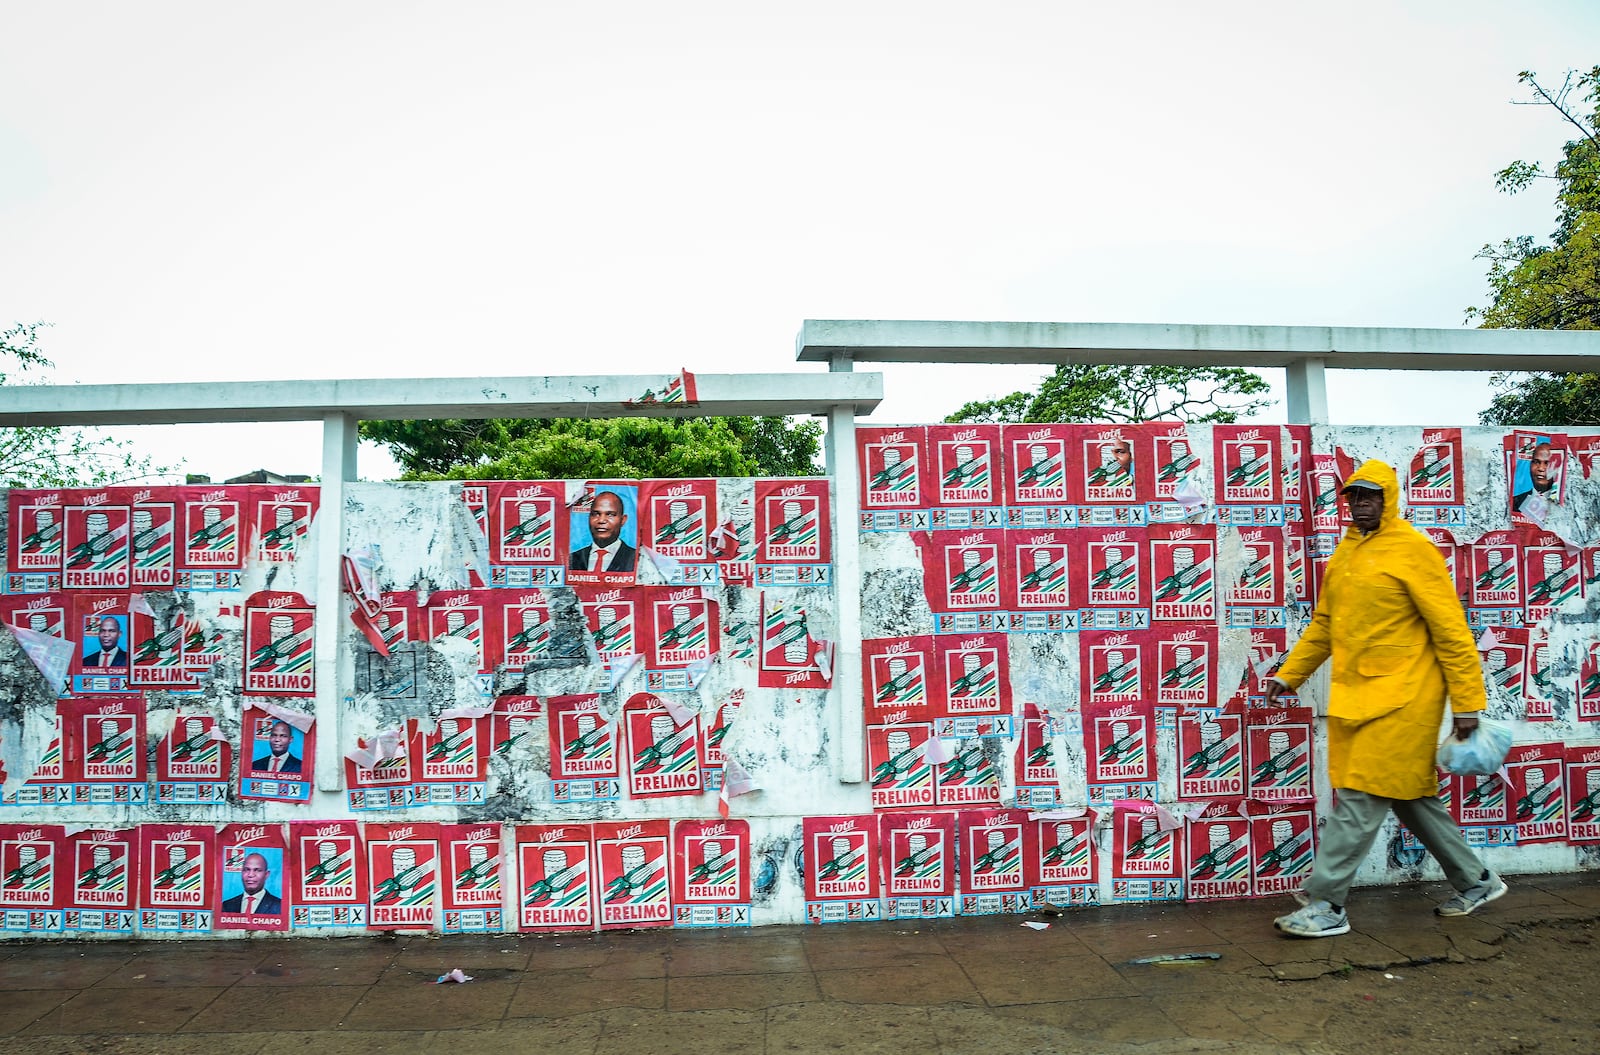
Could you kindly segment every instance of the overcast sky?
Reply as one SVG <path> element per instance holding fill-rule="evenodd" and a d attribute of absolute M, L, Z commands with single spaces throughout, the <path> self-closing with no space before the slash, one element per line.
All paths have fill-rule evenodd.
<path fill-rule="evenodd" d="M 1550 110 L 1511 105 L 1522 68 L 1551 80 L 1600 60 L 1600 5 L 1591 0 L 1359 0 L 1337 4 L 1182 2 L 648 3 L 459 2 L 0 3 L 0 321 L 44 319 L 60 383 L 813 369 L 793 363 L 793 338 L 803 318 L 959 319 L 1456 327 L 1485 294 L 1481 245 L 1553 227 L 1552 187 L 1500 196 L 1492 174 L 1514 158 L 1555 160 L 1568 133 Z M 255 469 L 318 472 L 319 430 L 311 426 L 146 429 L 141 445 L 217 479 Z M 1335 422 L 1470 424 L 1489 397 L 1481 377 L 1418 385 L 1416 375 L 1330 374 Z M 874 421 L 937 421 L 965 399 L 1031 385 L 1038 369 L 886 367 L 888 396 Z M 362 452 L 362 474 L 384 475 L 388 460 Z"/>

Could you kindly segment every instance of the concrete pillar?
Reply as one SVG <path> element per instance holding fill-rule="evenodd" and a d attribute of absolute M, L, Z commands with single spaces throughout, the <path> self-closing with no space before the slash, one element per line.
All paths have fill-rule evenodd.
<path fill-rule="evenodd" d="M 333 412 L 323 416 L 323 451 L 317 531 L 316 604 L 316 686 L 315 711 L 319 744 L 315 765 L 316 786 L 320 791 L 342 792 L 344 775 L 339 726 L 341 682 L 338 645 L 347 609 L 341 586 L 340 560 L 343 551 L 344 483 L 356 479 L 357 418 L 349 414 Z"/>
<path fill-rule="evenodd" d="M 1287 395 L 1287 421 L 1292 424 L 1327 424 L 1329 420 L 1324 358 L 1307 358 L 1293 362 L 1286 367 Z"/>
<path fill-rule="evenodd" d="M 831 408 L 827 438 L 829 473 L 833 481 L 832 505 L 834 512 L 834 586 L 838 623 L 831 694 L 839 724 L 835 731 L 837 778 L 844 783 L 859 783 L 865 778 L 865 756 L 861 658 L 861 581 L 858 470 L 855 454 L 855 426 L 853 406 L 842 403 Z"/>

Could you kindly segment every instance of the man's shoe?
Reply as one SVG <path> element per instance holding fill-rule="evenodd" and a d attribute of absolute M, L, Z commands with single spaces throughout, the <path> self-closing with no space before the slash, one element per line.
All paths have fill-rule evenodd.
<path fill-rule="evenodd" d="M 1297 911 L 1277 918 L 1274 922 L 1276 929 L 1290 936 L 1302 938 L 1317 938 L 1341 935 L 1349 932 L 1350 928 L 1346 913 L 1343 909 L 1335 909 L 1327 900 L 1314 900 Z"/>
<path fill-rule="evenodd" d="M 1507 892 L 1507 885 L 1495 872 L 1487 871 L 1484 878 L 1464 892 L 1459 892 L 1449 899 L 1435 907 L 1435 914 L 1445 917 L 1468 916 L 1481 906 L 1499 898 Z"/>

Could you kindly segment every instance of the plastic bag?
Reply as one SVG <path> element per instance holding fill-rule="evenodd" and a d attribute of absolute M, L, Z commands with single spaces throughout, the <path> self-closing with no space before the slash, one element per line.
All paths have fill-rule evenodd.
<path fill-rule="evenodd" d="M 1448 772 L 1459 775 L 1490 775 L 1498 772 L 1503 765 L 1513 741 L 1513 732 L 1507 724 L 1481 718 L 1466 740 L 1459 739 L 1452 733 L 1439 745 L 1436 756 L 1437 764 Z"/>

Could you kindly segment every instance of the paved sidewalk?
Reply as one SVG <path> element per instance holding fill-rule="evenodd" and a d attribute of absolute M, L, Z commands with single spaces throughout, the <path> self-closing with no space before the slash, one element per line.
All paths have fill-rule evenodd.
<path fill-rule="evenodd" d="M 1511 877 L 1511 893 L 1470 919 L 1437 920 L 1430 907 L 1450 892 L 1442 883 L 1354 892 L 1349 936 L 1313 941 L 1286 940 L 1271 929 L 1271 916 L 1293 908 L 1286 900 L 1096 909 L 1055 917 L 1046 931 L 1023 928 L 1018 917 L 701 932 L 645 931 L 590 935 L 10 944 L 0 948 L 0 1055 L 98 1052 L 227 1055 L 306 1052 L 486 1055 L 548 1051 L 569 1055 L 842 1052 L 1291 1052 L 1321 1052 L 1322 1018 L 1284 1011 L 1305 1000 L 1306 987 L 1283 981 L 1438 961 L 1482 961 L 1498 956 L 1507 931 L 1543 922 L 1600 919 L 1600 892 L 1591 875 Z M 1220 959 L 1165 965 L 1131 965 L 1133 958 L 1190 952 L 1220 953 Z M 458 966 L 477 979 L 468 985 L 430 985 L 436 976 Z"/>

